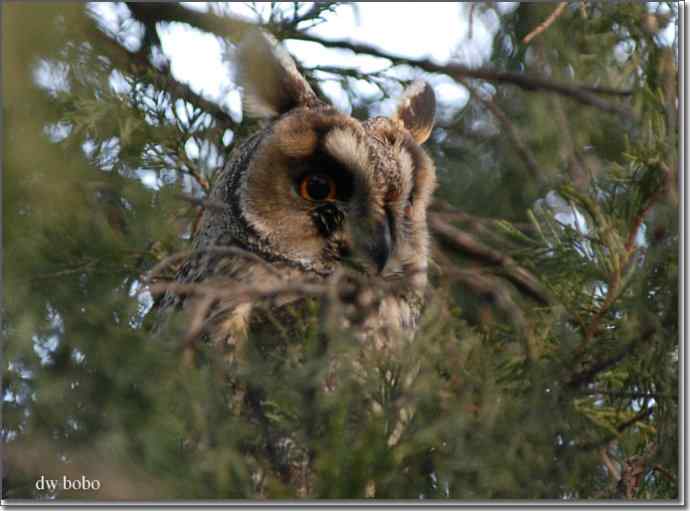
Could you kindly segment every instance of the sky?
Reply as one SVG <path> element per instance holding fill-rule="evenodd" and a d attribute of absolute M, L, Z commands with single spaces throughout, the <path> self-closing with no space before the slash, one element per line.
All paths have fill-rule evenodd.
<path fill-rule="evenodd" d="M 457 2 L 411 2 L 407 3 L 361 2 L 354 7 L 341 5 L 334 13 L 329 14 L 326 22 L 310 30 L 315 35 L 328 39 L 347 39 L 376 46 L 390 53 L 412 58 L 428 58 L 442 65 L 452 59 L 468 65 L 479 66 L 490 56 L 493 35 L 498 27 L 498 19 L 493 12 L 482 13 L 479 8 L 475 10 L 471 40 L 469 36 L 469 4 Z M 241 98 L 233 83 L 232 66 L 217 38 L 180 23 L 171 23 L 158 27 L 163 51 L 170 61 L 172 75 L 178 80 L 189 84 L 194 91 L 222 104 L 237 121 L 241 116 Z M 386 67 L 387 60 L 364 56 L 356 56 L 348 51 L 325 48 L 316 43 L 288 40 L 284 45 L 306 68 L 319 65 L 355 67 L 362 71 L 373 71 Z M 441 107 L 462 108 L 468 99 L 467 91 L 446 76 L 424 74 L 425 78 L 432 84 Z M 102 25 L 115 32 L 120 22 L 127 17 L 127 11 L 123 4 L 91 3 L 91 7 Z M 258 14 L 242 1 L 223 6 L 232 15 L 255 21 L 259 16 L 267 17 L 267 4 L 257 3 Z M 334 81 L 328 81 L 323 86 L 324 92 L 336 107 L 348 113 L 351 107 L 343 89 Z M 183 2 L 184 7 L 201 11 L 209 10 L 207 2 Z M 360 92 L 365 95 L 374 94 L 375 88 L 359 81 Z M 381 104 L 381 114 L 391 113 L 395 105 L 390 102 Z M 502 11 L 514 8 L 515 2 L 506 2 L 499 5 Z M 121 41 L 127 45 L 136 43 L 137 33 L 130 40 Z"/>
<path fill-rule="evenodd" d="M 492 10 L 474 9 L 471 35 L 469 29 L 470 2 L 357 2 L 354 7 L 347 5 L 339 6 L 334 13 L 327 14 L 327 21 L 309 31 L 325 39 L 347 39 L 376 46 L 388 53 L 416 59 L 426 58 L 441 64 L 453 61 L 470 66 L 480 66 L 486 63 L 491 53 L 493 37 L 500 21 Z M 170 63 L 173 77 L 187 84 L 196 92 L 226 108 L 237 122 L 241 117 L 241 97 L 233 82 L 232 55 L 224 54 L 223 47 L 216 37 L 181 23 L 160 24 L 158 29 L 163 51 Z M 317 43 L 287 39 L 285 46 L 304 66 L 311 67 L 319 65 L 353 67 L 365 72 L 386 68 L 387 60 L 366 56 L 358 56 L 349 51 L 325 48 Z M 451 114 L 464 106 L 468 99 L 468 92 L 447 76 L 422 74 L 433 87 L 441 110 Z M 117 32 L 119 24 L 130 16 L 123 3 L 92 2 L 88 5 L 95 12 L 100 23 L 112 32 Z M 255 11 L 246 1 L 223 4 L 222 9 L 230 15 L 253 21 L 268 19 L 269 2 L 255 2 Z M 346 95 L 338 83 L 332 80 L 322 84 L 322 89 L 336 107 L 348 114 L 351 108 Z M 181 2 L 184 7 L 202 12 L 215 9 L 209 2 Z M 365 96 L 376 93 L 374 86 L 359 80 L 356 85 L 359 93 Z M 135 30 L 121 42 L 135 50 L 141 34 Z M 392 113 L 395 106 L 393 100 L 382 102 L 375 114 L 384 115 Z M 498 2 L 498 10 L 504 12 L 514 9 L 518 2 Z M 662 38 L 672 40 L 674 27 L 670 26 Z M 291 2 L 285 2 L 286 8 L 292 9 Z M 655 3 L 649 3 L 650 10 L 655 9 Z M 418 76 L 403 76 L 410 79 Z"/>
<path fill-rule="evenodd" d="M 388 53 L 416 59 L 429 59 L 440 64 L 453 60 L 471 66 L 481 66 L 489 58 L 494 34 L 498 27 L 498 18 L 492 10 L 474 9 L 471 35 L 469 29 L 469 4 L 460 2 L 412 2 L 408 3 L 363 2 L 340 6 L 334 12 L 325 14 L 327 21 L 311 29 L 311 33 L 325 39 L 345 39 L 378 47 Z M 162 23 L 157 26 L 162 50 L 174 78 L 189 85 L 195 92 L 221 105 L 237 123 L 242 116 L 241 94 L 234 79 L 232 48 L 225 47 L 217 37 L 182 23 Z M 355 68 L 362 72 L 378 71 L 389 66 L 388 60 L 325 47 L 317 43 L 287 39 L 283 44 L 304 67 L 338 66 Z M 144 28 L 139 24 L 130 22 L 130 14 L 124 3 L 90 2 L 89 6 L 94 18 L 106 32 L 117 35 L 118 41 L 132 51 L 138 50 Z M 398 67 L 386 73 L 408 80 L 423 78 L 434 88 L 440 112 L 451 117 L 465 106 L 469 98 L 467 90 L 445 75 L 433 74 Z M 182 2 L 183 7 L 203 12 L 221 10 L 229 15 L 252 21 L 268 21 L 270 3 L 257 1 L 252 9 L 249 2 L 216 3 L 200 2 Z M 395 108 L 396 99 L 383 100 L 377 87 L 361 79 L 349 84 L 360 97 L 372 100 L 371 115 L 391 115 Z M 333 105 L 344 113 L 350 113 L 352 108 L 349 98 L 334 76 L 319 72 L 320 86 Z M 140 169 L 137 173 L 146 186 L 157 188 L 162 184 L 156 172 Z M 191 139 L 186 147 L 189 156 L 195 160 L 203 150 Z M 122 92 L 129 86 L 115 74 L 111 79 L 111 87 Z M 66 136 L 60 126 L 53 126 L 50 135 L 57 139 Z M 501 12 L 515 8 L 516 2 L 499 3 Z M 286 9 L 292 9 L 292 2 L 285 2 Z M 56 78 L 52 75 L 49 79 L 55 86 Z M 392 93 L 396 97 L 402 90 Z M 304 11 L 312 4 L 305 4 Z"/>

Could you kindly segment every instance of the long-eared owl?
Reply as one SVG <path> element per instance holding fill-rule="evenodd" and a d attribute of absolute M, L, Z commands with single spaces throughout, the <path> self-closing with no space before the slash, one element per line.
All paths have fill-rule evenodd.
<path fill-rule="evenodd" d="M 424 302 L 430 251 L 426 214 L 436 182 L 433 162 L 420 146 L 432 132 L 436 101 L 431 87 L 422 81 L 413 82 L 403 94 L 392 117 L 375 117 L 362 122 L 333 108 L 318 97 L 285 51 L 260 33 L 249 37 L 238 49 L 238 69 L 245 96 L 245 111 L 267 121 L 262 129 L 237 146 L 214 183 L 193 242 L 191 254 L 181 264 L 175 281 L 161 303 L 162 308 L 183 307 L 188 313 L 188 339 L 205 338 L 220 354 L 233 375 L 262 372 L 248 362 L 257 348 L 252 336 L 270 324 L 280 323 L 274 332 L 291 331 L 295 308 L 306 308 L 305 295 L 335 290 L 335 328 L 352 333 L 355 348 L 349 375 L 362 370 L 372 355 L 388 361 L 413 338 Z M 266 442 L 287 480 L 296 481 L 299 495 L 308 495 L 313 472 L 304 436 L 299 440 L 291 431 L 275 428 Z M 256 387 L 230 375 L 230 406 L 237 414 L 261 414 L 262 397 Z M 329 358 L 316 386 L 324 393 L 339 389 L 338 368 L 343 362 L 338 355 Z M 266 359 L 287 358 L 288 349 L 276 342 Z M 266 320 L 266 299 L 272 320 Z M 398 416 L 402 422 L 406 411 L 400 408 Z M 259 467 L 251 472 L 261 481 Z M 261 483 L 257 482 L 257 494 L 262 494 Z M 375 407 L 377 400 L 364 397 Z"/>
<path fill-rule="evenodd" d="M 415 81 L 404 92 L 392 117 L 375 117 L 362 122 L 342 113 L 318 98 L 285 50 L 261 33 L 247 37 L 237 52 L 240 81 L 244 87 L 246 112 L 271 122 L 237 146 L 208 196 L 214 207 L 206 208 L 193 243 L 193 254 L 181 266 L 177 279 L 179 283 L 197 283 L 220 277 L 219 286 L 228 281 L 269 291 L 279 283 L 305 281 L 326 281 L 344 268 L 358 273 L 376 289 L 378 281 L 390 287 L 360 324 L 359 339 L 380 349 L 412 336 L 422 307 L 427 280 L 429 241 L 426 214 L 436 182 L 434 165 L 420 145 L 428 139 L 433 126 L 436 102 L 432 88 L 423 81 Z M 246 294 L 206 309 L 204 331 L 216 343 L 231 351 L 240 351 L 252 317 L 253 295 Z M 237 247 L 255 256 L 221 253 L 219 247 Z M 163 307 L 184 302 L 180 293 L 164 298 Z M 289 295 L 278 300 L 281 305 L 290 300 Z"/>

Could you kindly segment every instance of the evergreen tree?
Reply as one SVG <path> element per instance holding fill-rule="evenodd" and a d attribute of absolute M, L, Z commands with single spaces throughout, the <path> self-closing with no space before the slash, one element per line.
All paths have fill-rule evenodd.
<path fill-rule="evenodd" d="M 203 12 L 168 3 L 117 3 L 118 31 L 106 29 L 89 4 L 8 2 L 2 5 L 3 247 L 3 497 L 11 499 L 256 499 L 256 473 L 263 473 L 262 496 L 271 499 L 301 497 L 301 489 L 284 483 L 270 456 L 271 430 L 294 430 L 309 450 L 316 476 L 309 497 L 407 499 L 677 499 L 679 458 L 679 229 L 677 3 L 524 3 L 507 8 L 497 3 L 464 4 L 458 12 L 473 24 L 496 22 L 490 59 L 479 68 L 388 54 L 385 48 L 318 37 L 311 29 L 354 7 L 336 2 L 264 4 L 256 22 L 280 40 L 299 40 L 386 60 L 391 66 L 375 73 L 342 66 L 300 67 L 322 96 L 332 80 L 344 89 L 355 117 L 366 118 L 382 100 L 396 96 L 410 77 L 453 80 L 467 89 L 471 99 L 459 110 L 442 111 L 427 147 L 437 166 L 440 183 L 429 222 L 434 234 L 434 288 L 416 339 L 399 361 L 400 378 L 389 380 L 344 378 L 332 395 L 320 395 L 314 385 L 332 355 L 348 344 L 338 336 L 324 348 L 323 299 L 313 298 L 301 334 L 280 357 L 253 360 L 248 382 L 261 387 L 265 423 L 256 424 L 233 412 L 222 370 L 210 346 L 198 341 L 192 363 L 184 336 L 155 336 L 155 286 L 174 276 L 176 256 L 188 249 L 207 195 L 233 147 L 258 128 L 256 121 L 237 117 L 172 76 L 158 30 L 177 22 L 214 35 L 229 53 L 255 23 L 236 18 L 224 4 Z M 90 491 L 36 487 L 40 478 L 62 480 L 99 480 L 100 488 Z M 388 443 L 391 413 L 409 405 L 415 413 L 393 446 Z M 379 395 L 383 412 L 374 414 L 360 396 Z M 385 361 L 371 360 L 363 372 L 374 375 Z M 362 94 L 363 81 L 379 92 L 376 98 Z M 258 334 L 254 342 L 262 348 L 274 341 Z M 410 372 L 420 373 L 411 385 L 401 383 Z"/>

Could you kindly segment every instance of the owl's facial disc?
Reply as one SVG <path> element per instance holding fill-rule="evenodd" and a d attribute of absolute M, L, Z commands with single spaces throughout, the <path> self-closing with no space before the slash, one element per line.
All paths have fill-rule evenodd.
<path fill-rule="evenodd" d="M 378 118 L 362 123 L 327 107 L 320 109 L 297 109 L 281 118 L 258 148 L 254 159 L 244 178 L 242 197 L 245 220 L 259 238 L 258 245 L 267 247 L 267 255 L 291 261 L 305 269 L 330 274 L 339 264 L 349 264 L 368 274 L 404 274 L 400 268 L 410 266 L 412 259 L 426 262 L 427 246 L 425 212 L 434 182 L 433 166 L 414 139 L 389 119 Z"/>
<path fill-rule="evenodd" d="M 271 120 L 271 125 L 252 141 L 250 158 L 244 167 L 237 162 L 231 191 L 224 182 L 218 195 L 233 195 L 237 222 L 232 235 L 248 245 L 257 253 L 273 261 L 280 260 L 320 274 L 329 274 L 347 259 L 360 260 L 368 273 L 403 275 L 408 279 L 425 271 L 428 258 L 428 234 L 426 212 L 435 183 L 433 163 L 420 147 L 431 135 L 434 122 L 435 99 L 432 87 L 418 80 L 405 89 L 391 117 L 378 117 L 361 122 L 324 103 L 313 90 L 288 54 L 271 39 L 259 33 L 249 34 L 238 49 L 238 75 L 244 90 L 244 103 L 248 114 Z"/>

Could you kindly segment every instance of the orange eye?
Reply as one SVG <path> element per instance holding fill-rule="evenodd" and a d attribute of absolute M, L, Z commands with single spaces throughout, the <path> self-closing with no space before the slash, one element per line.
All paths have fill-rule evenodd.
<path fill-rule="evenodd" d="M 300 183 L 299 188 L 300 195 L 305 199 L 312 201 L 333 201 L 336 197 L 336 186 L 334 180 L 328 175 L 320 173 L 316 173 L 312 174 L 309 174 L 303 177 Z"/>

